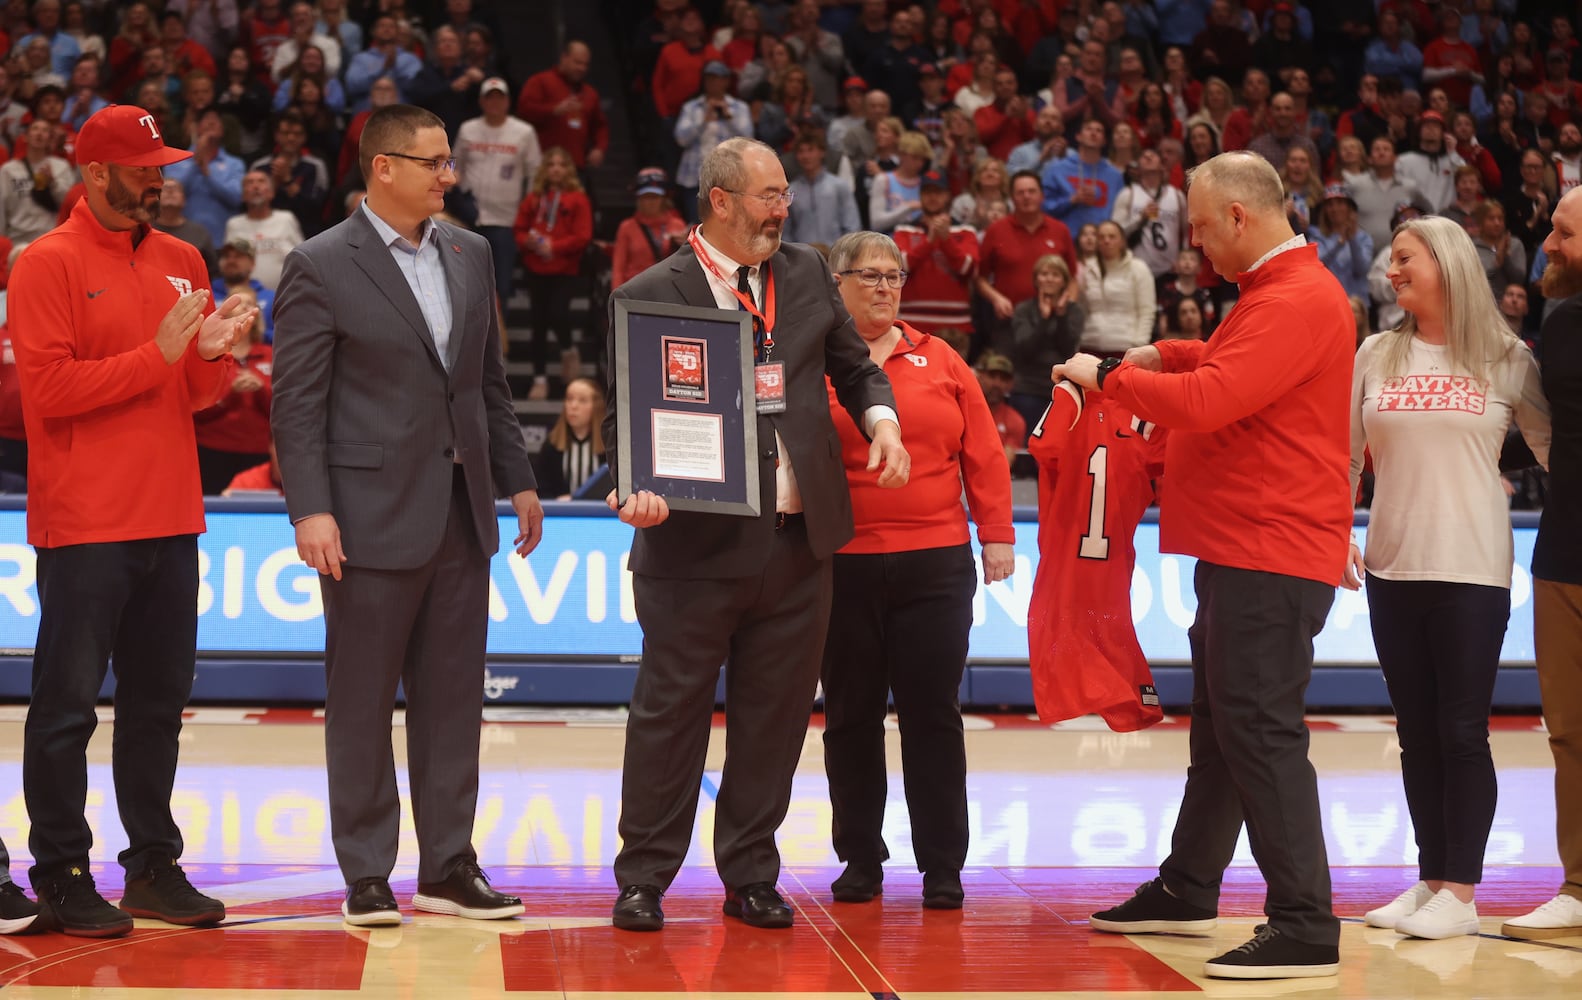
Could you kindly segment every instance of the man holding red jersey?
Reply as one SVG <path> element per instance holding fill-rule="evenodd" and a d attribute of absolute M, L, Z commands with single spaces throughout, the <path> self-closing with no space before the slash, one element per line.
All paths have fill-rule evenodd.
<path fill-rule="evenodd" d="M 41 906 L 36 926 L 93 938 L 130 932 L 134 915 L 190 926 L 218 923 L 225 905 L 194 890 L 177 863 L 184 845 L 170 808 L 183 710 L 191 690 L 196 646 L 197 542 L 204 520 L 192 413 L 216 402 L 234 378 L 230 346 L 258 315 L 237 296 L 212 309 L 206 267 L 195 247 L 151 227 L 163 184 L 161 168 L 192 154 L 165 146 L 153 116 L 138 106 L 119 105 L 96 112 L 79 132 L 77 154 L 87 190 L 64 224 L 40 237 L 19 257 L 11 275 L 9 308 L 29 447 L 28 541 L 36 547 L 40 617 L 24 742 L 23 783 L 30 820 L 31 878 Z M 95 701 L 112 656 L 117 679 L 112 763 L 117 804 L 130 843 L 118 858 L 126 870 L 126 889 L 118 909 L 101 897 L 88 870 L 92 835 L 84 814 L 87 790 L 86 747 L 96 726 Z"/>
<path fill-rule="evenodd" d="M 1270 163 L 1253 153 L 1233 152 L 1214 157 L 1192 172 L 1187 208 L 1192 237 L 1222 277 L 1240 285 L 1241 298 L 1210 341 L 1169 341 L 1128 351 L 1124 360 L 1076 355 L 1052 374 L 1102 391 L 1139 417 L 1170 430 L 1166 462 L 1172 477 L 1161 512 L 1161 549 L 1199 557 L 1194 580 L 1198 612 L 1189 633 L 1194 678 L 1190 738 L 1191 763 L 1168 858 L 1129 901 L 1092 916 L 1093 929 L 1118 933 L 1199 932 L 1214 928 L 1222 877 L 1245 821 L 1255 859 L 1268 883 L 1267 920 L 1251 941 L 1206 963 L 1207 976 L 1254 979 L 1331 976 L 1338 971 L 1339 922 L 1332 912 L 1330 878 L 1304 711 L 1315 637 L 1325 622 L 1346 562 L 1353 514 L 1348 483 L 1348 415 L 1356 327 L 1344 291 L 1285 219 L 1283 184 Z"/>

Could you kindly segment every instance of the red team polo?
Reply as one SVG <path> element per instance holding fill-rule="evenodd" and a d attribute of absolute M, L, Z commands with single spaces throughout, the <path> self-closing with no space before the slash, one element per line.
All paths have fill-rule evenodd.
<path fill-rule="evenodd" d="M 231 383 L 236 368 L 228 352 L 214 362 L 203 362 L 192 343 L 179 363 L 168 365 L 153 338 L 159 324 L 182 293 L 209 287 L 205 264 L 194 246 L 146 226 L 135 250 L 131 233 L 104 230 L 83 199 L 64 224 L 38 238 L 19 256 L 10 283 L 9 322 L 22 390 L 29 451 L 28 542 L 38 547 L 49 547 L 202 533 L 205 525 L 192 413 L 214 403 Z M 105 490 L 105 484 L 136 482 L 139 489 Z"/>
<path fill-rule="evenodd" d="M 909 481 L 904 490 L 881 489 L 877 484 L 879 470 L 867 471 L 869 443 L 830 392 L 832 416 L 841 440 L 843 461 L 848 477 L 857 534 L 839 552 L 870 554 L 955 546 L 969 542 L 969 531 L 960 500 L 964 484 L 970 508 L 977 523 L 979 544 L 1014 543 L 1009 469 L 975 374 L 947 343 L 901 323 L 905 335 L 882 367 L 892 383 L 912 465 Z"/>
<path fill-rule="evenodd" d="M 1078 273 L 1076 253 L 1068 227 L 1062 222 L 1048 215 L 1042 215 L 1040 225 L 1030 232 L 1011 215 L 1000 219 L 986 228 L 981 244 L 980 273 L 991 276 L 996 290 L 1010 298 L 1013 303 L 1019 303 L 1033 297 L 1036 292 L 1033 275 L 1033 266 L 1040 257 L 1049 254 L 1057 254 L 1064 259 L 1073 278 Z"/>

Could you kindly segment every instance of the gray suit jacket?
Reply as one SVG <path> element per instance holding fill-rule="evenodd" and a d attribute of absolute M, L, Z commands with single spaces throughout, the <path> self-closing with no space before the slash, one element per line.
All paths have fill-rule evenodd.
<path fill-rule="evenodd" d="M 776 487 L 776 430 L 788 449 L 802 499 L 809 543 L 816 557 L 825 559 L 853 536 L 853 518 L 840 440 L 831 419 L 826 374 L 843 406 L 861 429 L 865 410 L 874 405 L 896 406 L 888 378 L 871 358 L 842 303 L 827 264 L 816 250 L 801 244 L 785 243 L 769 262 L 775 278 L 779 306 L 772 361 L 785 363 L 787 411 L 758 417 L 759 471 L 762 516 L 754 518 L 673 510 L 664 524 L 636 531 L 629 565 L 634 572 L 662 578 L 704 579 L 747 576 L 761 572 L 773 548 Z M 685 246 L 621 286 L 613 298 L 718 308 L 701 263 L 690 246 Z M 613 475 L 617 448 L 617 396 L 612 365 L 604 434 Z M 615 357 L 613 320 L 609 357 Z"/>
<path fill-rule="evenodd" d="M 439 548 L 449 510 L 455 454 L 461 456 L 479 548 L 493 555 L 499 542 L 493 499 L 536 487 L 529 456 L 513 408 L 500 349 L 490 248 L 481 236 L 435 220 L 453 311 L 447 373 L 409 284 L 362 211 L 290 252 L 276 293 L 272 423 L 290 519 L 328 512 L 337 518 L 348 566 L 378 569 L 411 569 L 426 563 Z"/>

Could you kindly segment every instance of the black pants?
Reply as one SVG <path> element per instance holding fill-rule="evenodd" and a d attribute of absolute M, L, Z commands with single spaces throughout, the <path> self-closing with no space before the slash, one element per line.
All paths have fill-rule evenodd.
<path fill-rule="evenodd" d="M 1194 571 L 1198 610 L 1189 634 L 1194 678 L 1189 742 L 1191 762 L 1169 854 L 1160 871 L 1170 892 L 1196 906 L 1216 909 L 1222 879 L 1245 821 L 1252 852 L 1268 886 L 1265 910 L 1270 925 L 1294 940 L 1319 945 L 1338 944 L 1340 924 L 1332 912 L 1330 879 L 1314 770 L 1308 759 L 1309 733 L 1303 718 L 1313 659 L 1312 639 L 1321 631 L 1335 595 L 1333 586 L 1284 575 L 1225 567 L 1200 561 Z"/>
<path fill-rule="evenodd" d="M 800 518 L 775 535 L 774 547 L 759 575 L 741 578 L 676 580 L 634 574 L 632 584 L 638 620 L 643 630 L 643 653 L 626 727 L 619 834 L 623 844 L 613 866 L 621 888 L 644 883 L 667 889 L 687 855 L 697 809 L 721 664 L 726 662 L 726 753 L 715 804 L 714 849 L 717 871 L 728 889 L 779 879 L 781 861 L 774 835 L 788 811 L 792 781 L 802 750 L 813 703 L 831 599 L 831 562 L 814 557 Z"/>
<path fill-rule="evenodd" d="M 198 454 L 202 491 L 205 496 L 221 495 L 238 473 L 269 461 L 269 453 L 242 453 L 198 447 Z"/>
<path fill-rule="evenodd" d="M 529 359 L 533 365 L 535 375 L 544 375 L 551 358 L 550 343 L 555 342 L 561 350 L 572 346 L 570 304 L 582 279 L 571 275 L 543 275 L 526 271 L 526 286 L 530 299 L 530 317 L 532 327 L 529 344 Z"/>
<path fill-rule="evenodd" d="M 841 860 L 876 864 L 890 857 L 881 833 L 887 790 L 884 723 L 889 693 L 893 693 L 900 730 L 903 774 L 915 855 L 919 871 L 960 871 L 967 857 L 968 837 L 965 746 L 958 694 L 965 664 L 977 576 L 969 544 L 884 554 L 837 554 L 834 558 L 834 596 L 822 672 L 825 700 L 825 764 L 831 798 L 833 846 Z"/>
<path fill-rule="evenodd" d="M 1418 846 L 1420 878 L 1474 884 L 1481 881 L 1484 854 L 1496 807 L 1497 779 L 1488 741 L 1488 721 L 1502 643 L 1511 610 L 1508 588 L 1438 581 L 1393 581 L 1368 574 L 1366 586 L 1374 644 L 1396 715 L 1404 788 Z"/>
<path fill-rule="evenodd" d="M 198 568 L 196 535 L 37 549 L 37 577 L 41 608 L 24 742 L 23 783 L 31 824 L 29 843 L 36 874 L 71 862 L 86 866 L 93 838 L 84 814 L 87 790 L 86 746 L 96 727 L 95 703 L 109 664 L 113 663 L 116 679 L 112 769 L 117 807 L 130 844 L 118 859 L 130 871 L 137 871 L 153 852 L 179 859 L 184 845 L 170 809 L 182 712 L 191 691 L 195 662 Z"/>

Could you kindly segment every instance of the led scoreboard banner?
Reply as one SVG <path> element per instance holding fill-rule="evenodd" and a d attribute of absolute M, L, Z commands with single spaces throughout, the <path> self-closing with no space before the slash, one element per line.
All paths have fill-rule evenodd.
<path fill-rule="evenodd" d="M 598 503 L 548 503 L 543 542 L 525 561 L 503 546 L 491 563 L 488 646 L 490 664 L 549 662 L 590 666 L 632 664 L 642 649 L 626 564 L 632 531 Z M 199 657 L 206 660 L 319 660 L 323 647 L 322 607 L 316 574 L 297 557 L 293 531 L 278 500 L 210 500 L 206 534 L 200 537 Z M 1136 533 L 1137 562 L 1132 585 L 1133 617 L 1142 648 L 1151 663 L 1164 668 L 1189 663 L 1186 630 L 1194 614 L 1191 558 L 1159 553 L 1157 522 L 1152 511 Z M 1033 508 L 1018 510 L 1015 573 L 1007 580 L 977 589 L 968 659 L 971 665 L 1018 668 L 1026 686 L 1026 619 L 1038 557 Z M 24 497 L 0 500 L 0 648 L 11 657 L 29 657 L 36 637 L 38 609 L 34 549 L 25 543 Z M 1341 589 L 1315 647 L 1316 664 L 1326 667 L 1372 667 L 1376 664 L 1364 594 Z M 1529 667 L 1534 659 L 1530 609 L 1531 583 L 1527 570 L 1536 533 L 1536 516 L 1517 514 L 1511 616 L 1502 653 L 1503 667 Z M 505 540 L 517 534 L 515 517 L 502 505 L 499 532 Z M 0 694 L 15 696 L 27 693 L 9 677 Z"/>

